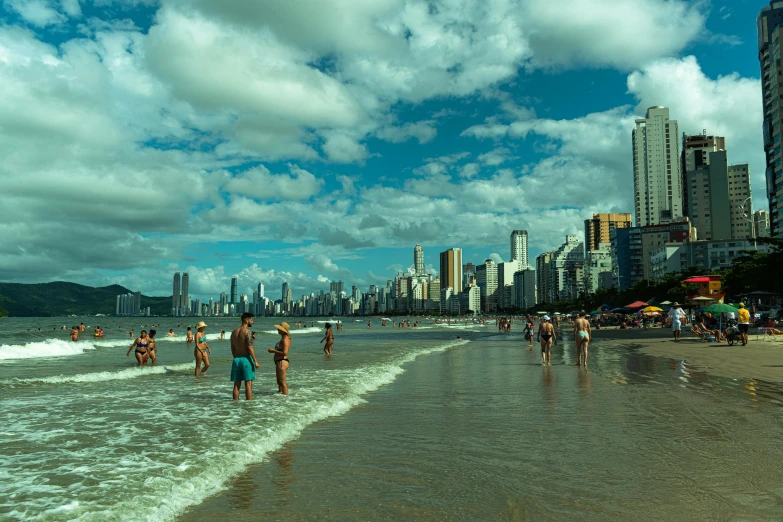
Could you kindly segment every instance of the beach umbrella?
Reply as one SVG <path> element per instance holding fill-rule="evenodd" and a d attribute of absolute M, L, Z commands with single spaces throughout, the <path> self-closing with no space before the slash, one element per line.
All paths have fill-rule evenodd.
<path fill-rule="evenodd" d="M 616 308 L 611 310 L 612 313 L 629 313 L 633 311 L 628 308 L 622 307 L 618 308 Z"/>
<path fill-rule="evenodd" d="M 599 315 L 601 314 L 601 310 L 595 310 L 591 312 L 590 311 L 590 315 Z"/>
<path fill-rule="evenodd" d="M 556 312 L 552 315 L 556 315 L 558 316 L 562 314 L 560 312 Z"/>
<path fill-rule="evenodd" d="M 734 313 L 738 312 L 738 309 L 732 306 L 722 303 L 715 303 L 704 308 L 705 311 L 711 313 L 716 314 L 728 313 L 732 312 Z M 719 329 L 723 330 L 722 329 L 722 315 L 719 315 Z"/>
<path fill-rule="evenodd" d="M 648 306 L 643 309 L 643 312 L 647 313 L 654 312 L 661 312 L 662 310 L 661 308 L 654 306 Z"/>
<path fill-rule="evenodd" d="M 673 303 L 669 301 L 664 301 L 659 304 L 664 305 L 670 305 Z"/>
<path fill-rule="evenodd" d="M 539 312 L 535 312 L 539 315 L 547 315 L 547 312 L 545 311 L 537 311 Z"/>
<path fill-rule="evenodd" d="M 604 304 L 600 306 L 600 310 L 606 311 L 611 309 L 610 305 L 606 304 Z"/>
<path fill-rule="evenodd" d="M 704 296 L 700 296 L 689 300 L 697 302 L 705 302 L 714 301 L 715 299 Z"/>
<path fill-rule="evenodd" d="M 648 306 L 648 303 L 641 301 L 637 301 L 635 302 L 625 306 L 628 308 L 632 308 L 630 309 L 637 308 L 642 308 Z"/>

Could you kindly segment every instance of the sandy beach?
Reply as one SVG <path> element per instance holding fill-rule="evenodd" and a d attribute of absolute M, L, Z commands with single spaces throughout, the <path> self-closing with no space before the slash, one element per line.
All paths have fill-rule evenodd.
<path fill-rule="evenodd" d="M 608 345 L 637 345 L 643 353 L 687 362 L 690 365 L 717 376 L 739 379 L 756 379 L 771 382 L 783 382 L 783 336 L 757 336 L 754 328 L 751 331 L 747 348 L 737 344 L 730 346 L 725 342 L 719 343 L 709 343 L 701 342 L 689 330 L 683 331 L 681 343 L 675 343 L 672 338 L 671 330 L 666 328 L 643 329 L 630 329 L 624 330 L 610 329 L 594 330 L 594 338 Z"/>

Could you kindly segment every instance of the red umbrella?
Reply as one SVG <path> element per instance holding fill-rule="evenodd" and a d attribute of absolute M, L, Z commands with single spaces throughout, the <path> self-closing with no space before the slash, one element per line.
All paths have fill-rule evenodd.
<path fill-rule="evenodd" d="M 638 301 L 633 303 L 626 306 L 628 308 L 642 308 L 648 306 L 649 306 L 647 302 Z"/>

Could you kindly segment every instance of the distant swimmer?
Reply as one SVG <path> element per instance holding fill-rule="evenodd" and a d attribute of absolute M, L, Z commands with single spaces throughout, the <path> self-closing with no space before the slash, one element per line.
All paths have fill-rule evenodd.
<path fill-rule="evenodd" d="M 332 355 L 332 347 L 334 343 L 334 339 L 330 323 L 325 323 L 325 335 L 319 343 L 327 342 L 324 347 L 324 351 L 326 355 Z"/>
<path fill-rule="evenodd" d="M 368 320 L 367 327 L 367 328 L 371 328 L 372 323 L 371 319 L 369 322 Z"/>
<path fill-rule="evenodd" d="M 288 358 L 288 353 L 291 345 L 290 326 L 287 322 L 283 322 L 274 326 L 281 336 L 281 340 L 272 348 L 267 351 L 274 354 L 274 360 L 276 371 L 276 376 L 279 392 L 288 396 L 288 389 L 286 379 L 287 370 L 290 366 L 290 362 Z"/>
<path fill-rule="evenodd" d="M 242 381 L 245 385 L 245 395 L 247 400 L 252 400 L 252 383 L 255 378 L 255 369 L 260 366 L 257 360 L 251 338 L 249 329 L 253 324 L 253 314 L 249 313 L 244 313 L 241 317 L 242 324 L 232 332 L 230 338 L 231 350 L 233 357 L 230 377 L 233 384 L 233 400 L 238 400 Z"/>
<path fill-rule="evenodd" d="M 80 332 L 84 332 L 86 331 L 86 327 L 85 327 L 84 323 L 80 323 L 79 330 Z"/>
<path fill-rule="evenodd" d="M 134 330 L 132 329 L 128 331 L 130 339 L 131 338 L 134 338 Z"/>
<path fill-rule="evenodd" d="M 194 352 L 194 356 L 196 360 L 195 373 L 195 377 L 205 373 L 210 366 L 209 357 L 211 351 L 207 343 L 205 329 L 208 325 L 202 321 L 196 325 L 197 332 L 196 339 L 196 344 Z M 192 339 L 192 331 L 188 327 L 189 334 Z"/>
<path fill-rule="evenodd" d="M 542 317 L 542 322 L 539 328 L 538 335 L 538 340 L 541 346 L 542 360 L 543 364 L 551 365 L 551 348 L 553 343 L 556 339 L 554 327 L 551 323 L 551 318 L 547 315 Z"/>
<path fill-rule="evenodd" d="M 78 341 L 79 335 L 80 332 L 79 327 L 75 326 L 71 329 L 70 335 L 70 339 L 75 342 Z"/>
<path fill-rule="evenodd" d="M 192 331 L 191 327 L 187 327 L 186 338 L 186 342 L 189 343 L 193 342 L 194 340 L 193 332 Z"/>
<path fill-rule="evenodd" d="M 146 331 L 142 330 L 139 338 L 136 338 L 125 355 L 129 356 L 130 352 L 135 348 L 135 356 L 139 367 L 145 365 L 149 347 L 149 339 Z"/>
<path fill-rule="evenodd" d="M 171 328 L 167 334 L 166 333 L 167 337 L 174 337 L 176 335 L 172 328 Z"/>
<path fill-rule="evenodd" d="M 586 367 L 587 365 L 588 351 L 588 345 L 591 338 L 591 329 L 589 321 L 585 320 L 586 313 L 582 310 L 574 323 L 574 338 L 577 350 L 577 361 L 576 365 L 579 366 L 582 364 Z"/>
<path fill-rule="evenodd" d="M 221 330 L 220 335 L 220 340 L 225 340 L 225 330 Z"/>
<path fill-rule="evenodd" d="M 157 348 L 155 339 L 156 331 L 155 329 L 151 329 L 148 335 L 149 339 L 149 343 L 147 355 L 150 360 L 152 361 L 152 365 L 157 365 L 157 360 L 156 356 L 157 354 Z M 146 359 L 145 362 L 146 365 Z"/>

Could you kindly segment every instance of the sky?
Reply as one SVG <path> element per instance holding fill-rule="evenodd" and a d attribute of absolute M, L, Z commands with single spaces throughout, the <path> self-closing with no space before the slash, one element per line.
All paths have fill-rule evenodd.
<path fill-rule="evenodd" d="M 462 247 L 464 263 L 509 259 L 509 236 L 513 229 L 528 229 L 531 259 L 560 245 L 568 233 L 583 237 L 583 220 L 598 212 L 633 212 L 631 131 L 649 106 L 667 105 L 681 132 L 725 135 L 730 163 L 750 163 L 754 209 L 766 208 L 761 95 L 755 21 L 766 0 L 151 0 L 0 0 L 0 281 L 31 283 L 65 280 L 99 287 L 117 283 L 149 295 L 171 295 L 173 272 L 189 271 L 191 296 L 207 298 L 229 290 L 231 276 L 239 276 L 239 293 L 250 293 L 258 282 L 265 284 L 267 297 L 279 300 L 282 281 L 288 281 L 296 296 L 327 288 L 332 279 L 363 288 L 384 282 L 413 264 L 413 247 L 420 242 L 432 274 L 437 274 L 439 251 Z"/>

